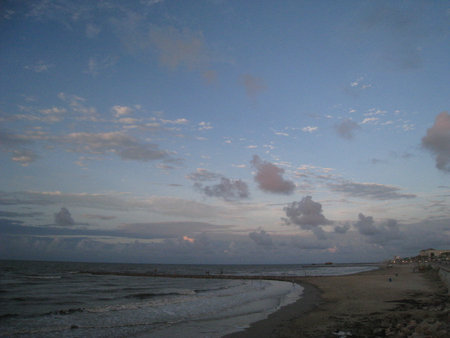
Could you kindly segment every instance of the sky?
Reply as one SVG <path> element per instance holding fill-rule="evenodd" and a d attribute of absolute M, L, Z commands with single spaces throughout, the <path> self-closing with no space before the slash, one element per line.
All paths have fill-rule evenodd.
<path fill-rule="evenodd" d="M 263 263 L 377 262 L 388 258 L 416 256 L 422 248 L 450 249 L 450 53 L 450 4 L 446 1 L 364 1 L 136 0 L 132 1 L 96 0 L 4 0 L 0 6 L 0 259 L 14 259 L 154 263 L 255 264 Z"/>

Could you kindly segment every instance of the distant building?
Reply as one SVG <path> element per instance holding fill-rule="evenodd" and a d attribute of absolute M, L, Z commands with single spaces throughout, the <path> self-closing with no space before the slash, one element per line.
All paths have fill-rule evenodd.
<path fill-rule="evenodd" d="M 427 259 L 432 259 L 436 257 L 440 256 L 445 253 L 450 253 L 450 250 L 437 250 L 433 248 L 428 248 L 430 249 L 422 250 L 420 252 L 420 256 L 425 257 L 429 258 Z"/>

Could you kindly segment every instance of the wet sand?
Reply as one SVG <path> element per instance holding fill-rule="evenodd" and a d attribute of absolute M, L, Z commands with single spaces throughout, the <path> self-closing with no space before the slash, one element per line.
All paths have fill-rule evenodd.
<path fill-rule="evenodd" d="M 254 323 L 244 331 L 228 334 L 226 338 L 286 338 L 352 337 L 407 337 L 417 331 L 435 330 L 429 335 L 421 335 L 425 337 L 449 337 L 449 315 L 447 290 L 434 272 L 413 272 L 413 264 L 396 265 L 392 268 L 381 267 L 380 269 L 347 276 L 317 277 L 297 277 L 294 281 L 305 287 L 304 296 L 298 301 L 270 315 L 267 319 Z"/>

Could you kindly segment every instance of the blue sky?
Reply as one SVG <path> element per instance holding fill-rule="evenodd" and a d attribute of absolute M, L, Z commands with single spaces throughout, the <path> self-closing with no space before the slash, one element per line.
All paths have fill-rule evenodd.
<path fill-rule="evenodd" d="M 172 263 L 285 263 L 378 261 L 395 255 L 410 256 L 425 248 L 447 249 L 450 245 L 449 180 L 450 165 L 449 62 L 450 7 L 446 1 L 212 1 L 90 1 L 48 0 L 44 1 L 6 1 L 0 8 L 1 49 L 0 134 L 1 177 L 0 196 L 0 258 Z"/>

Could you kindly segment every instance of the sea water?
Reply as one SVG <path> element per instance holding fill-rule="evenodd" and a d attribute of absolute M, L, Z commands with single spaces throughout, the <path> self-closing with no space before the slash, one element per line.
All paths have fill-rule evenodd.
<path fill-rule="evenodd" d="M 375 268 L 369 265 L 306 266 L 302 265 L 175 265 L 129 264 L 19 261 L 0 261 L 0 337 L 111 337 L 147 337 L 151 338 L 168 337 L 212 337 L 221 337 L 229 333 L 242 330 L 251 323 L 265 318 L 271 313 L 283 306 L 301 299 L 303 289 L 300 285 L 288 282 L 262 280 L 171 278 L 157 276 L 162 274 L 193 275 L 236 275 L 261 277 L 266 276 L 301 276 L 350 274 Z M 103 275 L 92 274 L 86 271 L 110 273 Z"/>

